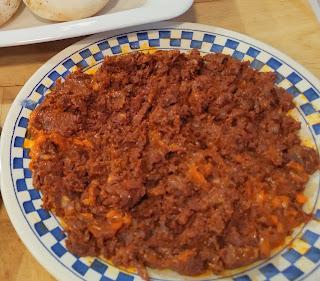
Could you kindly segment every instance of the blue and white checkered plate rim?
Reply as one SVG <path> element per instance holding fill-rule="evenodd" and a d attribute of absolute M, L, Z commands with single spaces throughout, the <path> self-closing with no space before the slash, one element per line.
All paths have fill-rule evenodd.
<path fill-rule="evenodd" d="M 28 151 L 24 145 L 29 118 L 31 113 L 58 79 L 63 78 L 79 66 L 88 72 L 101 64 L 105 55 L 119 55 L 132 52 L 158 49 L 187 51 L 196 48 L 202 53 L 221 53 L 228 54 L 239 60 L 250 61 L 251 66 L 260 71 L 272 71 L 276 73 L 278 85 L 293 95 L 296 107 L 290 114 L 302 123 L 300 134 L 303 143 L 319 151 L 320 145 L 320 83 L 314 76 L 287 56 L 267 45 L 240 34 L 219 28 L 194 24 L 163 23 L 122 30 L 117 32 L 97 35 L 87 38 L 69 47 L 51 59 L 34 74 L 19 93 L 10 110 L 2 132 L 1 149 L 1 190 L 5 205 L 11 220 L 20 237 L 30 251 L 47 270 L 59 280 L 122 281 L 142 280 L 136 273 L 117 268 L 98 258 L 80 258 L 69 252 L 65 246 L 65 239 L 60 222 L 54 215 L 41 208 L 41 194 L 32 185 L 32 176 L 28 166 L 30 161 Z M 197 277 L 184 277 L 170 271 L 149 271 L 153 280 L 224 280 L 247 281 L 273 280 L 277 281 L 296 280 L 320 280 L 320 225 L 319 172 L 312 176 L 304 192 L 310 199 L 304 207 L 306 211 L 315 213 L 314 220 L 296 229 L 283 246 L 275 251 L 269 259 L 226 273 L 222 276 L 209 275 Z"/>

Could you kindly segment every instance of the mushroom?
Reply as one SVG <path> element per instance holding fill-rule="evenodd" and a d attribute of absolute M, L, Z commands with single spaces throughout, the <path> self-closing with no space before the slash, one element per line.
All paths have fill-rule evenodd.
<path fill-rule="evenodd" d="M 27 7 L 35 14 L 42 18 L 55 21 L 67 21 L 79 19 L 89 17 L 95 14 L 101 10 L 105 6 L 109 0 L 23 0 Z"/>
<path fill-rule="evenodd" d="M 21 0 L 0 0 L 0 25 L 4 24 L 6 22 L 14 15 L 18 8 L 20 4 Z"/>

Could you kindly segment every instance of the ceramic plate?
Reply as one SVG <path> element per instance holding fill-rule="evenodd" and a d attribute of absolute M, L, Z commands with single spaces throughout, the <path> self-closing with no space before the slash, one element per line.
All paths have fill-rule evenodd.
<path fill-rule="evenodd" d="M 103 32 L 126 27 L 171 19 L 182 14 L 191 7 L 193 0 L 124 0 L 110 0 L 106 6 L 96 15 L 88 18 L 59 23 L 42 19 L 36 16 L 22 3 L 18 11 L 9 22 L 0 27 L 0 47 L 19 45 L 51 41 L 61 39 Z"/>
<path fill-rule="evenodd" d="M 41 194 L 32 186 L 32 176 L 28 166 L 30 161 L 28 151 L 25 147 L 26 130 L 31 112 L 43 99 L 57 80 L 65 77 L 77 67 L 81 67 L 87 71 L 100 65 L 105 55 L 118 55 L 131 52 L 161 49 L 168 50 L 175 49 L 186 51 L 195 48 L 204 53 L 221 53 L 228 54 L 239 60 L 248 60 L 252 67 L 260 71 L 272 71 L 276 73 L 277 84 L 286 89 L 293 96 L 296 107 L 292 112 L 293 117 L 300 120 L 302 124 L 300 134 L 303 144 L 313 147 L 318 151 L 320 143 L 320 83 L 314 76 L 287 56 L 267 45 L 240 34 L 219 28 L 193 24 L 164 23 L 155 25 L 144 26 L 129 30 L 122 30 L 115 33 L 108 33 L 87 38 L 61 52 L 46 63 L 34 74 L 19 93 L 9 113 L 3 130 L 1 144 L 1 183 L 4 202 L 11 220 L 22 240 L 30 251 L 47 270 L 59 280 L 125 281 L 142 280 L 135 273 L 119 269 L 98 258 L 80 258 L 70 253 L 65 246 L 65 239 L 60 222 L 53 214 L 41 208 Z M 151 280 L 225 280 L 246 281 L 275 280 L 279 281 L 296 280 L 320 280 L 320 229 L 319 172 L 310 179 L 306 189 L 306 194 L 310 199 L 304 207 L 306 211 L 314 213 L 314 219 L 296 229 L 283 246 L 274 251 L 270 258 L 227 273 L 222 276 L 209 275 L 198 277 L 183 277 L 169 271 L 150 270 Z"/>

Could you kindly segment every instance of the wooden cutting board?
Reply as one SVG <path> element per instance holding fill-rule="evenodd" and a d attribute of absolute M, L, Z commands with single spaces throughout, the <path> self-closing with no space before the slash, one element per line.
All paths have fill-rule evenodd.
<path fill-rule="evenodd" d="M 284 52 L 307 68 L 320 79 L 320 25 L 306 0 L 196 0 L 192 9 L 175 20 L 187 22 L 193 22 L 218 26 L 240 32 L 265 42 Z M 23 85 L 34 72 L 51 57 L 63 49 L 80 39 L 80 38 L 26 46 L 5 48 L 0 49 L 0 124 L 3 125 L 6 115 L 13 100 Z M 51 281 L 55 280 L 31 255 L 19 239 L 12 226 L 0 198 L 0 280 L 7 281 Z"/>

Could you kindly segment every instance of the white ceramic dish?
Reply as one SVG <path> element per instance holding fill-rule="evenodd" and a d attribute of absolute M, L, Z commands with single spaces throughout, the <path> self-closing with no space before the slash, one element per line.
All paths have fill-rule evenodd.
<path fill-rule="evenodd" d="M 191 7 L 193 0 L 110 0 L 106 7 L 95 16 L 89 18 L 59 23 L 44 20 L 34 15 L 22 4 L 16 15 L 5 25 L 0 27 L 0 47 L 12 46 L 51 41 L 91 34 L 122 28 L 142 24 L 166 20 L 176 17 L 182 14 Z"/>
<path fill-rule="evenodd" d="M 31 173 L 28 167 L 30 159 L 24 144 L 30 114 L 43 99 L 48 90 L 58 79 L 63 78 L 74 69 L 76 65 L 83 67 L 84 71 L 100 65 L 105 55 L 116 55 L 135 51 L 153 49 L 177 49 L 185 52 L 195 47 L 203 53 L 220 52 L 231 55 L 237 59 L 250 61 L 252 67 L 260 71 L 274 71 L 277 76 L 277 84 L 293 94 L 296 107 L 291 114 L 301 122 L 300 136 L 305 144 L 314 147 L 319 153 L 320 145 L 320 83 L 311 73 L 282 53 L 265 44 L 243 35 L 219 28 L 195 24 L 161 23 L 102 34 L 89 37 L 69 47 L 49 60 L 32 76 L 19 93 L 10 110 L 3 129 L 1 144 L 1 191 L 8 214 L 18 234 L 30 251 L 47 270 L 59 280 L 112 281 L 137 281 L 142 279 L 133 272 L 128 272 L 117 268 L 98 258 L 92 259 L 76 257 L 65 248 L 66 237 L 62 232 L 62 226 L 55 216 L 41 207 L 41 195 L 32 185 Z M 306 211 L 314 214 L 314 219 L 308 223 L 297 228 L 282 247 L 273 252 L 270 258 L 233 271 L 221 276 L 209 275 L 191 278 L 168 271 L 150 270 L 151 280 L 208 280 L 258 281 L 267 280 L 283 281 L 302 280 L 315 281 L 320 280 L 320 226 L 319 173 L 315 173 L 307 185 L 305 193 L 309 198 L 308 202 L 304 207 Z"/>
<path fill-rule="evenodd" d="M 320 0 L 309 0 L 311 6 L 319 22 L 320 22 Z"/>

